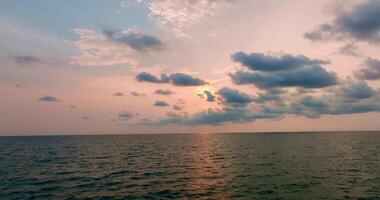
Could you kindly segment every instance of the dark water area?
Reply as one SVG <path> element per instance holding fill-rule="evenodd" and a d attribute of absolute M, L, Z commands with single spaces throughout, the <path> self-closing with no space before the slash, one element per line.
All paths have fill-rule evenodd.
<path fill-rule="evenodd" d="M 380 132 L 332 132 L 330 133 L 278 133 L 234 134 L 201 134 L 81 136 L 4 137 L 0 137 L 0 199 L 207 199 L 380 199 Z"/>

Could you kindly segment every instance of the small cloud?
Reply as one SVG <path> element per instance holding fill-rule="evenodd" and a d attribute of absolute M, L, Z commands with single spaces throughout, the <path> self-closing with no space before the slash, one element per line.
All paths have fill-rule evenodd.
<path fill-rule="evenodd" d="M 368 58 L 365 62 L 364 64 L 364 68 L 356 72 L 355 75 L 357 77 L 364 80 L 380 80 L 380 60 L 376 59 Z"/>
<path fill-rule="evenodd" d="M 182 106 L 175 104 L 173 106 L 174 111 L 175 110 L 182 110 L 183 109 Z"/>
<path fill-rule="evenodd" d="M 155 92 L 155 94 L 163 95 L 168 96 L 173 95 L 171 94 L 175 94 L 175 92 L 168 89 L 157 89 Z"/>
<path fill-rule="evenodd" d="M 27 87 L 25 86 L 20 84 L 16 84 L 15 87 L 22 89 L 25 89 Z"/>
<path fill-rule="evenodd" d="M 203 80 L 184 73 L 174 73 L 169 75 L 165 74 L 162 74 L 160 78 L 147 72 L 140 72 L 136 77 L 137 80 L 141 82 L 160 83 L 170 83 L 176 86 L 198 86 L 207 84 L 207 82 Z"/>
<path fill-rule="evenodd" d="M 124 93 L 120 92 L 117 92 L 112 95 L 115 96 L 119 97 L 124 96 Z"/>
<path fill-rule="evenodd" d="M 59 102 L 63 101 L 61 100 L 56 97 L 47 95 L 48 96 L 43 96 L 38 98 L 39 101 L 52 102 Z"/>
<path fill-rule="evenodd" d="M 360 56 L 358 52 L 358 47 L 355 45 L 351 43 L 345 45 L 339 49 L 339 52 L 344 55 L 353 56 L 357 57 Z"/>
<path fill-rule="evenodd" d="M 69 108 L 74 109 L 76 109 L 76 106 L 74 105 L 69 105 Z"/>
<path fill-rule="evenodd" d="M 32 65 L 42 63 L 44 62 L 39 58 L 32 56 L 13 56 L 11 57 L 15 63 L 22 65 Z"/>
<path fill-rule="evenodd" d="M 143 93 L 140 93 L 133 91 L 129 93 L 131 94 L 130 95 L 138 97 L 144 97 L 147 95 Z"/>
<path fill-rule="evenodd" d="M 81 120 L 89 120 L 90 118 L 91 117 L 85 116 L 81 118 L 83 119 Z"/>
<path fill-rule="evenodd" d="M 129 120 L 138 115 L 139 114 L 128 111 L 122 111 L 118 113 L 118 117 L 122 120 Z"/>
<path fill-rule="evenodd" d="M 222 97 L 225 103 L 235 106 L 244 106 L 252 102 L 253 100 L 250 96 L 244 93 L 237 90 L 225 87 L 224 87 L 219 90 L 219 91 L 220 96 Z"/>
<path fill-rule="evenodd" d="M 103 35 L 105 35 L 109 40 L 118 44 L 125 45 L 136 51 L 158 50 L 160 50 L 164 49 L 164 46 L 161 40 L 153 36 L 149 35 L 130 29 L 126 31 L 104 30 L 103 31 Z"/>
<path fill-rule="evenodd" d="M 214 96 L 210 91 L 205 90 L 204 93 L 206 97 L 206 101 L 210 102 L 214 102 L 216 98 L 215 94 Z"/>
<path fill-rule="evenodd" d="M 161 107 L 166 107 L 170 105 L 167 103 L 168 102 L 158 100 L 154 103 L 154 106 Z"/>

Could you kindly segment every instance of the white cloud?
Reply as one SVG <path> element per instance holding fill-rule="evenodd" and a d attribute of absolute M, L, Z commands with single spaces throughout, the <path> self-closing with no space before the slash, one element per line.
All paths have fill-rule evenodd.
<path fill-rule="evenodd" d="M 72 57 L 72 63 L 81 65 L 90 66 L 92 65 L 97 66 L 106 66 L 126 64 L 132 65 L 136 65 L 137 61 L 131 57 L 133 51 L 130 47 L 123 45 L 118 44 L 111 41 L 104 35 L 102 33 L 98 33 L 93 30 L 87 29 L 82 29 L 78 28 L 73 30 L 79 37 L 79 39 L 75 41 L 71 42 L 76 48 L 78 52 L 78 54 Z"/>

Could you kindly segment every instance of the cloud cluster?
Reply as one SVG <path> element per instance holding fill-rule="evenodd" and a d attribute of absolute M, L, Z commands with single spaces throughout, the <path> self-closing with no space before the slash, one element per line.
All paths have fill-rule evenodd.
<path fill-rule="evenodd" d="M 380 14 L 379 16 L 380 8 L 380 1 L 374 0 L 366 0 L 351 9 L 339 14 L 332 22 L 323 24 L 317 27 L 313 30 L 311 32 L 305 33 L 305 37 L 313 41 L 345 40 L 364 41 L 371 43 L 380 43 Z"/>
<path fill-rule="evenodd" d="M 136 75 L 136 79 L 141 82 L 160 83 L 170 83 L 176 86 L 198 86 L 207 84 L 207 82 L 199 78 L 183 73 L 175 73 L 167 75 L 168 74 L 162 74 L 160 78 L 147 72 L 142 72 Z"/>
<path fill-rule="evenodd" d="M 251 71 L 245 71 L 241 70 L 230 74 L 230 76 L 235 83 L 240 85 L 245 84 L 252 84 L 260 88 L 265 89 L 280 87 L 291 87 L 314 88 L 323 88 L 337 84 L 337 79 L 335 74 L 327 71 L 319 65 L 328 63 L 328 61 L 310 59 L 304 56 L 294 56 L 287 54 L 277 57 L 256 53 L 247 54 L 242 52 L 239 52 L 232 55 L 233 60 L 240 63 Z"/>

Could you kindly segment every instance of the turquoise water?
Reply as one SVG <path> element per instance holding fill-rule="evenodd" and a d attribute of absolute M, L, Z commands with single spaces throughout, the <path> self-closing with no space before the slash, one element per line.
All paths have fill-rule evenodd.
<path fill-rule="evenodd" d="M 244 134 L 134 135 L 94 136 L 57 136 L 35 137 L 0 137 L 0 199 L 163 199 L 173 198 L 178 199 L 380 199 L 380 132 L 342 132 L 338 133 L 282 133 Z"/>

